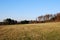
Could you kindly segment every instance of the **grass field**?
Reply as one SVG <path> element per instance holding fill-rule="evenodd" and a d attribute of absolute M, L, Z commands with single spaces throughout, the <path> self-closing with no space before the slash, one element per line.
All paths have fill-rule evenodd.
<path fill-rule="evenodd" d="M 55 22 L 57 23 L 48 23 L 34 24 L 27 24 L 13 25 L 7 25 L 3 26 L 5 25 L 1 26 L 0 27 L 0 40 L 60 40 L 60 22 Z"/>

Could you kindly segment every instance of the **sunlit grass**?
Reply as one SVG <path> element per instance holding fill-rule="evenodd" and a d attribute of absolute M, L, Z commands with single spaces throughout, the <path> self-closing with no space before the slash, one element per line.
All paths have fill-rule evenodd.
<path fill-rule="evenodd" d="M 18 25 L 10 25 L 0 26 L 0 40 L 60 40 L 60 22 L 55 22 L 57 23 L 48 23 L 34 24 L 23 24 L 21 25 L 22 24 Z"/>

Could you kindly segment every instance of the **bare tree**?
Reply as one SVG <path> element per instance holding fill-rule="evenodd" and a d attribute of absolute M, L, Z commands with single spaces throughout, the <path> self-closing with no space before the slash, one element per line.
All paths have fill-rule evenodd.
<path fill-rule="evenodd" d="M 46 14 L 44 17 L 45 22 L 46 21 L 48 21 L 54 16 L 50 14 Z"/>
<path fill-rule="evenodd" d="M 38 21 L 43 21 L 43 16 L 39 16 L 38 19 Z"/>
<path fill-rule="evenodd" d="M 57 13 L 55 17 L 57 17 L 55 19 L 56 21 L 60 21 L 60 13 Z"/>

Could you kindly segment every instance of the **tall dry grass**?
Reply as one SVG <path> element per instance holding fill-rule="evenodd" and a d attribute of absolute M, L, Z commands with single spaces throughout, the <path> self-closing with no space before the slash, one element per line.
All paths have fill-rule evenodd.
<path fill-rule="evenodd" d="M 55 22 L 57 23 L 48 23 L 34 24 L 29 24 L 15 25 L 10 25 L 0 26 L 0 40 L 60 40 L 60 22 Z"/>

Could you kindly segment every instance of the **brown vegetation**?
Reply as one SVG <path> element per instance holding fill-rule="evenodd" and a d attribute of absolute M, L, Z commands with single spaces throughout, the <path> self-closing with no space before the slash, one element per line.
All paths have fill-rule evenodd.
<path fill-rule="evenodd" d="M 43 16 L 39 16 L 38 19 L 38 21 L 42 22 L 40 21 L 49 22 L 59 22 L 60 20 L 60 13 L 58 13 L 53 15 L 51 14 L 47 14 Z"/>

